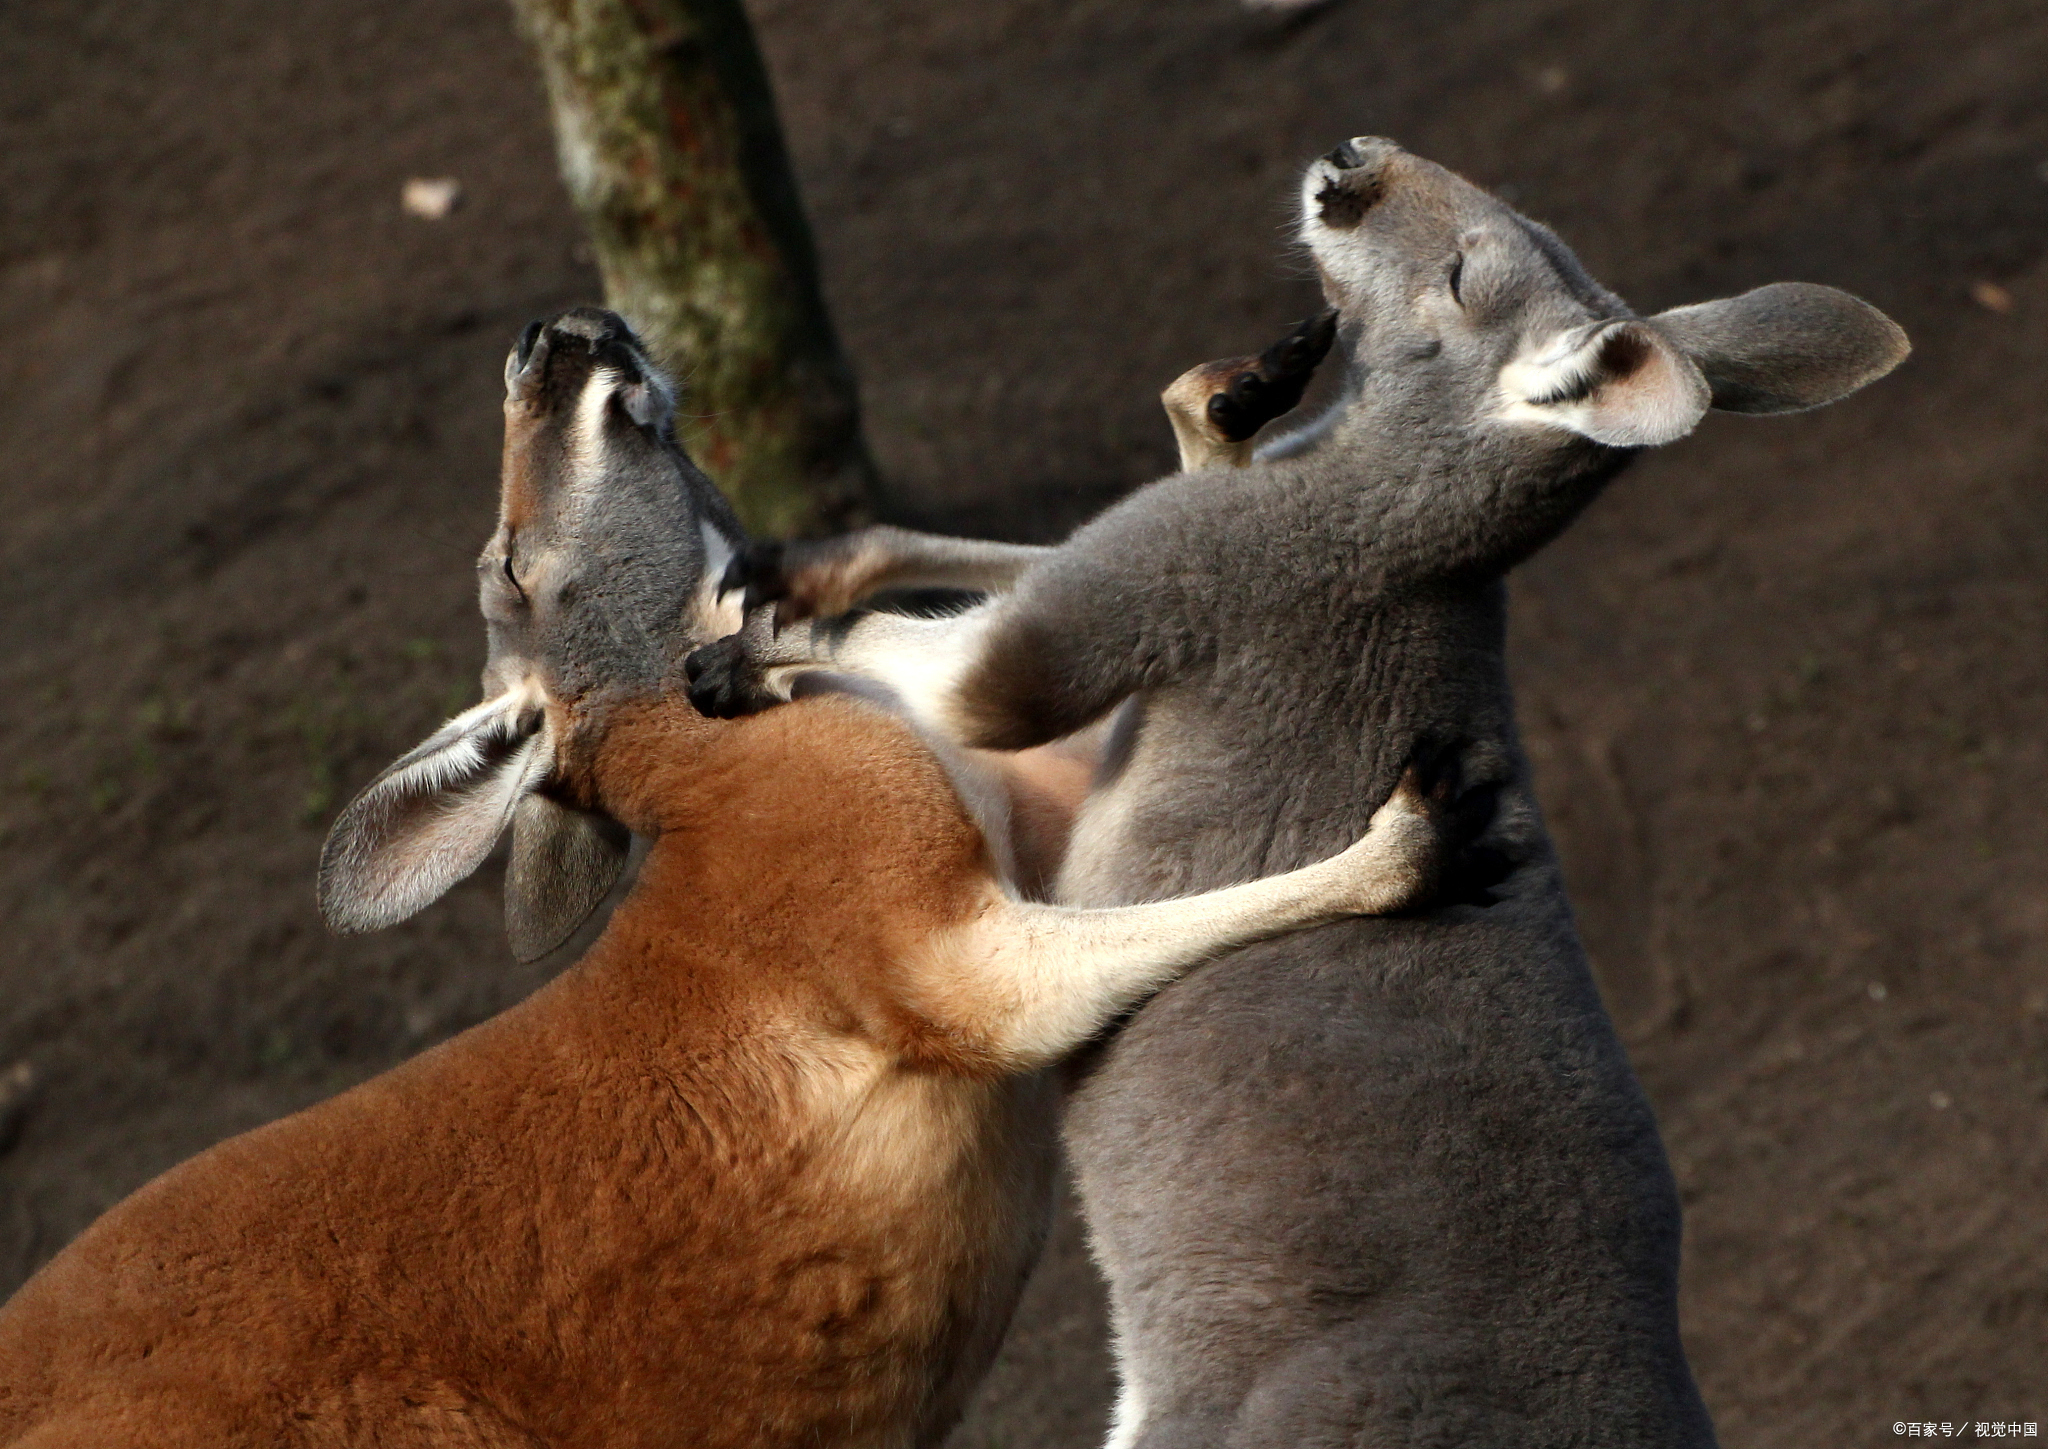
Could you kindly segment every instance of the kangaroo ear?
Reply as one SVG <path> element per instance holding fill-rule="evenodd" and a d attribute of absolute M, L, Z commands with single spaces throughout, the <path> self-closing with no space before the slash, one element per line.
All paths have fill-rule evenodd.
<path fill-rule="evenodd" d="M 462 713 L 380 774 L 337 818 L 323 850 L 318 879 L 318 903 L 330 927 L 343 934 L 370 931 L 401 922 L 434 901 L 481 864 L 512 817 L 516 804 L 544 781 L 554 761 L 552 734 L 537 694 L 524 688 L 512 690 Z"/>
<path fill-rule="evenodd" d="M 512 819 L 511 849 L 505 884 L 506 926 L 513 954 L 522 964 L 542 957 L 565 941 L 600 905 L 626 864 L 631 843 L 630 832 L 606 816 L 578 810 L 536 793 L 519 800 Z"/>
<path fill-rule="evenodd" d="M 1839 399 L 1892 371 L 1912 348 L 1904 331 L 1878 309 L 1841 290 L 1815 284 L 1778 282 L 1732 298 L 1673 309 L 1650 319 L 1650 323 L 1699 367 L 1711 386 L 1714 408 L 1741 413 L 1779 413 L 1816 407 Z"/>
<path fill-rule="evenodd" d="M 1566 330 L 1502 369 L 1503 418 L 1563 427 L 1611 447 L 1642 447 L 1666 444 L 1692 431 L 1708 409 L 1710 397 L 1705 377 L 1668 340 L 1640 320 L 1616 320 L 1588 324 Z"/>

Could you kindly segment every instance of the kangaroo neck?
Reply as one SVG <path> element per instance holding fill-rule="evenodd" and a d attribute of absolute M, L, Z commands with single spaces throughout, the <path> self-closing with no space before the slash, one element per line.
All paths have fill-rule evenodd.
<path fill-rule="evenodd" d="M 1637 455 L 1634 450 L 1605 447 L 1559 429 L 1470 419 L 1435 420 L 1410 415 L 1416 400 L 1366 387 L 1359 403 L 1324 446 L 1285 466 L 1297 471 L 1301 484 L 1352 519 L 1353 547 L 1363 547 L 1400 586 L 1473 585 L 1507 573 L 1561 533 Z"/>

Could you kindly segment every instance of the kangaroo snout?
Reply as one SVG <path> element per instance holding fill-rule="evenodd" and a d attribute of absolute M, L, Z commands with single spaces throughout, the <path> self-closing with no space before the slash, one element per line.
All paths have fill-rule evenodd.
<path fill-rule="evenodd" d="M 1341 170 L 1354 170 L 1383 163 L 1401 150 L 1397 143 L 1381 137 L 1361 136 L 1347 139 L 1328 152 L 1323 159 Z"/>
<path fill-rule="evenodd" d="M 645 386 L 653 371 L 626 323 L 617 315 L 599 308 L 577 307 L 549 320 L 530 322 L 508 357 L 506 369 L 507 402 L 531 413 L 545 414 L 576 406 L 594 374 L 608 373 L 613 384 L 621 389 Z"/>
<path fill-rule="evenodd" d="M 1356 226 L 1386 193 L 1396 159 L 1404 153 L 1398 145 L 1381 137 L 1362 136 L 1346 140 L 1320 158 L 1314 196 L 1321 220 L 1330 227 L 1345 229 Z"/>

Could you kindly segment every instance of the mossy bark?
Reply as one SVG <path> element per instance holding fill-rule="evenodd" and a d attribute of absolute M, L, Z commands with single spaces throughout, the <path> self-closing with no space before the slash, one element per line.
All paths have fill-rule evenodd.
<path fill-rule="evenodd" d="M 822 299 L 812 241 L 785 150 L 768 77 L 740 0 L 511 0 L 522 28 L 539 56 L 555 123 L 563 176 L 594 244 L 609 304 L 631 322 L 680 382 L 679 436 L 757 534 L 803 534 L 845 527 L 869 516 L 876 501 L 876 477 L 861 437 L 856 391 Z"/>

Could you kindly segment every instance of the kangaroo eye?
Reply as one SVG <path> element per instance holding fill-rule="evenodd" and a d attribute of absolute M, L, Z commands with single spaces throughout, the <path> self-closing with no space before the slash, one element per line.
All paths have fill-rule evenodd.
<path fill-rule="evenodd" d="M 510 584 L 522 602 L 526 602 L 527 596 L 515 573 L 512 558 L 508 552 L 503 562 L 503 572 L 506 579 Z"/>
<path fill-rule="evenodd" d="M 1461 284 L 1465 260 L 1461 252 L 1453 260 L 1447 278 L 1447 286 L 1453 301 L 1462 305 Z"/>

